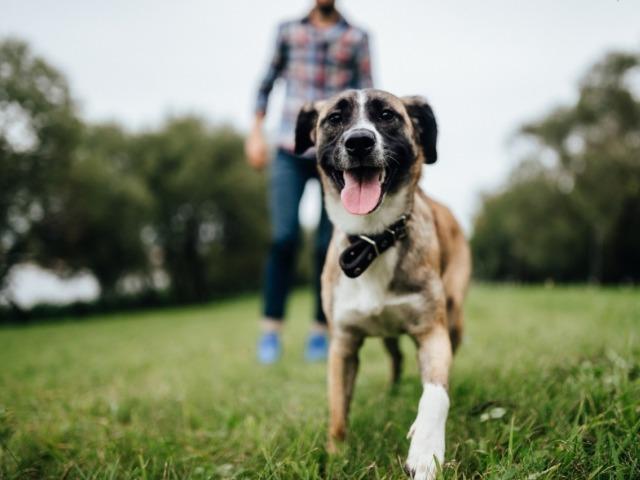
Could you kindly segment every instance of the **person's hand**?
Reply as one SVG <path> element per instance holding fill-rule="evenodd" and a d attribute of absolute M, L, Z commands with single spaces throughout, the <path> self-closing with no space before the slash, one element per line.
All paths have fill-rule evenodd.
<path fill-rule="evenodd" d="M 245 153 L 249 164 L 256 170 L 262 170 L 267 165 L 269 160 L 268 155 L 268 146 L 266 142 L 261 123 L 257 122 L 246 139 L 245 144 Z"/>

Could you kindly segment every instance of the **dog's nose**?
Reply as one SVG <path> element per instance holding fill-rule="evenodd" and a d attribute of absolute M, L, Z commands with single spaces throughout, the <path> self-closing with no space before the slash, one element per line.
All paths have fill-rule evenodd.
<path fill-rule="evenodd" d="M 370 153 L 374 148 L 376 140 L 374 133 L 366 129 L 358 129 L 348 133 L 345 142 L 345 147 L 348 153 L 353 156 L 362 157 Z"/>

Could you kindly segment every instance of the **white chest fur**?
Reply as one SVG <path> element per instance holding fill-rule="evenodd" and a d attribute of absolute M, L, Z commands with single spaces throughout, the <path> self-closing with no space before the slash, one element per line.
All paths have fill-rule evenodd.
<path fill-rule="evenodd" d="M 333 303 L 333 323 L 337 329 L 356 328 L 369 336 L 391 336 L 406 332 L 406 328 L 409 322 L 413 323 L 424 307 L 424 296 L 418 293 L 402 294 L 390 291 L 390 286 L 398 260 L 398 247 L 392 247 L 375 260 L 361 276 L 354 279 L 348 278 L 342 273 L 334 288 Z"/>

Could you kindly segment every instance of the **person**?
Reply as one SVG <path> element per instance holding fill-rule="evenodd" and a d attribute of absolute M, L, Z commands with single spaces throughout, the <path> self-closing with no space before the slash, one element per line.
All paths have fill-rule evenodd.
<path fill-rule="evenodd" d="M 260 339 L 258 343 L 258 360 L 267 365 L 278 360 L 282 350 L 280 337 L 285 311 L 285 306 L 293 274 L 296 253 L 299 243 L 299 229 L 298 208 L 306 182 L 317 177 L 315 153 L 311 150 L 300 156 L 293 155 L 295 122 L 300 108 L 307 102 L 325 99 L 347 88 L 371 88 L 372 82 L 368 34 L 363 30 L 352 25 L 336 9 L 334 0 L 316 0 L 314 8 L 304 18 L 283 23 L 278 27 L 276 44 L 269 68 L 259 87 L 255 111 L 255 121 L 245 144 L 245 151 L 249 163 L 256 169 L 263 169 L 268 163 L 268 149 L 263 127 L 269 96 L 275 81 L 280 77 L 286 81 L 285 103 L 277 140 L 278 149 L 270 171 L 269 197 L 272 232 L 272 238 L 266 266 L 263 291 L 263 314 Z M 314 260 L 314 299 L 315 303 L 314 322 L 306 344 L 305 357 L 311 361 L 326 359 L 328 345 L 326 320 L 321 306 L 320 291 L 320 276 L 331 235 L 331 225 L 323 207 L 315 239 Z"/>

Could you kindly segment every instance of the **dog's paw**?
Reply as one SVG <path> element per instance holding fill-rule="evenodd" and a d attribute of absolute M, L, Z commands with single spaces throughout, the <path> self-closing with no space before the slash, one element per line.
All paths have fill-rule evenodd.
<path fill-rule="evenodd" d="M 436 461 L 432 457 L 432 460 L 424 462 L 419 461 L 414 464 L 407 460 L 404 466 L 404 470 L 408 477 L 414 480 L 435 480 L 437 473 L 437 465 Z"/>
<path fill-rule="evenodd" d="M 330 437 L 327 442 L 326 446 L 326 450 L 328 454 L 332 455 L 339 454 L 343 452 L 345 448 L 345 443 L 343 439 L 335 438 Z"/>
<path fill-rule="evenodd" d="M 404 466 L 405 471 L 409 477 L 415 480 L 435 480 L 438 469 L 438 465 L 442 464 L 444 456 L 444 452 L 432 445 L 421 445 L 422 442 L 417 442 L 413 441 L 407 459 Z"/>
<path fill-rule="evenodd" d="M 443 464 L 445 447 L 445 426 L 449 403 L 448 396 L 442 387 L 427 384 L 420 402 L 418 414 L 415 421 L 409 429 L 408 436 L 411 440 L 408 456 L 405 465 L 405 469 L 410 477 L 416 480 L 432 480 L 436 477 L 438 466 Z"/>
<path fill-rule="evenodd" d="M 332 441 L 334 440 L 329 440 L 326 445 L 326 451 L 331 455 L 337 454 L 338 453 L 340 449 L 337 443 L 338 442 Z"/>

